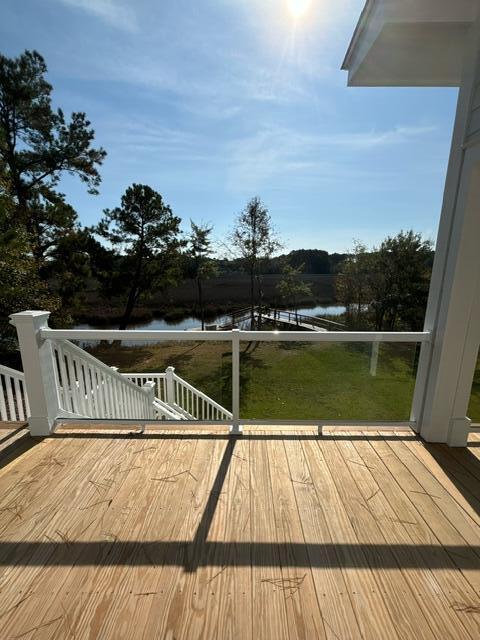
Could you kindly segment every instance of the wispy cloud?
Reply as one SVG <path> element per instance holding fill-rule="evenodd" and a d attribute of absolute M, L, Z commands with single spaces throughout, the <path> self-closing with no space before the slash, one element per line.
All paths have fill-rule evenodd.
<path fill-rule="evenodd" d="M 309 135 L 290 128 L 274 127 L 263 128 L 251 136 L 233 141 L 230 145 L 230 160 L 228 174 L 228 187 L 234 191 L 240 188 L 254 191 L 273 181 L 291 186 L 293 181 L 305 183 L 310 179 L 331 181 L 340 178 L 345 179 L 346 172 L 353 172 L 357 178 L 365 172 L 358 164 L 358 153 L 379 148 L 411 142 L 415 137 L 424 136 L 436 129 L 431 126 L 398 126 L 388 130 L 314 135 Z"/>
<path fill-rule="evenodd" d="M 360 132 L 342 133 L 314 137 L 315 144 L 328 146 L 345 147 L 353 150 L 357 149 L 361 150 L 395 144 L 405 143 L 419 136 L 423 136 L 435 131 L 436 127 L 432 126 L 397 126 L 391 129 L 382 131 L 373 130 L 365 132 Z"/>
<path fill-rule="evenodd" d="M 189 161 L 201 159 L 205 160 L 209 157 L 205 150 L 208 145 L 208 139 L 201 135 L 189 130 L 160 125 L 151 118 L 145 118 L 134 123 L 123 117 L 112 117 L 104 126 L 105 143 L 112 149 L 119 153 L 128 155 L 141 153 L 143 157 L 156 157 L 158 162 L 164 159 Z"/>
<path fill-rule="evenodd" d="M 131 4 L 127 7 L 117 0 L 56 0 L 62 4 L 85 12 L 102 20 L 113 27 L 128 31 L 133 31 L 137 30 L 137 24 L 136 17 Z"/>

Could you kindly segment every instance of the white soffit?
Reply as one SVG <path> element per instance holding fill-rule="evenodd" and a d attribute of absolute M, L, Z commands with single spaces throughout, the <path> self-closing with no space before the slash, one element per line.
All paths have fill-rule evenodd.
<path fill-rule="evenodd" d="M 480 0 L 367 0 L 341 69 L 348 70 L 348 85 L 353 86 L 456 86 L 460 84 L 466 35 L 476 16 L 480 4 Z"/>

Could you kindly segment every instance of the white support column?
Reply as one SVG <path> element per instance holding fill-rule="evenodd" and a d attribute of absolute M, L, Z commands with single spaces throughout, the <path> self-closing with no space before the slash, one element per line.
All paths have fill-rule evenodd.
<path fill-rule="evenodd" d="M 31 416 L 28 421 L 31 436 L 48 436 L 53 430 L 60 410 L 57 389 L 55 363 L 51 343 L 39 337 L 39 330 L 48 327 L 49 312 L 41 311 L 25 311 L 10 315 L 12 325 L 16 327 L 22 360 L 25 379 L 25 384 L 29 399 Z"/>
<path fill-rule="evenodd" d="M 411 419 L 417 422 L 417 430 L 426 441 L 446 442 L 452 446 L 466 446 L 470 422 L 466 416 L 478 349 L 478 325 L 480 321 L 480 307 L 478 303 L 480 267 L 480 24 L 478 19 L 471 31 L 458 103 L 431 284 L 424 329 L 432 333 L 431 345 L 422 345 Z"/>
<path fill-rule="evenodd" d="M 232 331 L 232 417 L 232 425 L 230 431 L 231 434 L 238 435 L 242 433 L 242 428 L 240 425 L 240 336 L 238 328 Z"/>

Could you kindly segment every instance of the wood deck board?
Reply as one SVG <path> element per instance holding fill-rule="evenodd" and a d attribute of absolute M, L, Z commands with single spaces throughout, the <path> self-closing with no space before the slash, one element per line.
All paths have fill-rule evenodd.
<path fill-rule="evenodd" d="M 388 497 L 383 491 L 382 485 L 377 483 L 368 464 L 361 455 L 353 442 L 343 441 L 338 444 L 346 460 L 353 478 L 364 501 L 363 506 L 368 510 L 381 531 L 386 544 L 391 545 L 401 573 L 409 590 L 408 597 L 414 611 L 420 609 L 420 613 L 415 614 L 416 624 L 423 617 L 428 629 L 422 631 L 422 637 L 431 637 L 457 640 L 461 637 L 471 637 L 465 632 L 459 631 L 460 624 L 453 630 L 451 622 L 451 615 L 445 613 L 451 604 L 439 586 L 434 573 L 423 567 L 423 562 L 420 552 L 412 545 L 404 523 L 398 519 Z M 430 603 L 430 607 L 423 607 L 422 603 L 425 596 Z M 407 563 L 413 565 L 407 570 L 401 569 Z"/>
<path fill-rule="evenodd" d="M 322 503 L 318 496 L 310 469 L 300 441 L 295 439 L 285 439 L 284 443 L 289 472 L 297 505 L 301 525 L 305 541 L 312 541 L 324 546 L 325 566 L 314 566 L 317 554 L 312 547 L 306 546 L 306 551 L 310 558 L 312 566 L 312 574 L 321 610 L 327 637 L 342 638 L 365 637 L 364 629 L 355 611 L 349 588 L 342 570 L 338 565 L 338 560 L 335 551 L 331 549 L 333 539 L 330 533 Z"/>
<path fill-rule="evenodd" d="M 67 625 L 77 625 L 81 634 L 81 622 L 76 619 L 75 594 L 83 592 L 82 609 L 88 608 L 92 600 L 84 595 L 90 592 L 93 580 L 88 581 L 89 569 L 81 560 L 86 549 L 81 545 L 97 538 L 102 541 L 102 554 L 116 551 L 114 541 L 110 536 L 110 520 L 120 533 L 121 523 L 126 519 L 117 504 L 124 502 L 122 497 L 127 490 L 133 503 L 143 485 L 132 479 L 137 463 L 134 451 L 142 446 L 135 442 L 105 441 L 106 448 L 99 448 L 102 455 L 94 457 L 95 463 L 90 470 L 83 470 L 83 477 L 78 480 L 78 494 L 73 502 L 75 508 L 70 508 L 71 501 L 65 501 L 49 521 L 45 537 L 52 544 L 60 543 L 57 552 L 58 565 L 52 564 L 39 571 L 38 566 L 35 578 L 27 588 L 36 605 L 28 610 L 28 615 L 20 611 L 10 621 L 4 632 L 20 628 L 21 634 L 40 625 L 41 629 L 35 634 L 41 637 L 45 634 L 49 637 L 65 637 Z M 102 594 L 111 592 L 104 580 L 108 569 L 89 574 L 94 578 L 99 595 L 96 599 L 102 601 Z M 53 627 L 48 623 L 53 620 L 57 621 Z"/>
<path fill-rule="evenodd" d="M 197 638 L 242 639 L 340 638 L 475 638 L 480 636 L 480 538 L 478 488 L 480 461 L 475 452 L 428 446 L 404 433 L 385 436 L 380 432 L 331 434 L 320 439 L 314 430 L 280 432 L 250 431 L 242 438 L 231 439 L 221 433 L 169 432 L 129 437 L 124 434 L 69 434 L 44 440 L 20 453 L 0 470 L 0 637 L 35 639 Z"/>
<path fill-rule="evenodd" d="M 280 575 L 272 576 L 285 595 L 286 610 L 290 638 L 333 638 L 334 635 L 329 627 L 325 628 L 323 615 L 316 592 L 309 560 L 303 534 L 299 515 L 283 441 L 279 439 L 273 439 L 268 446 L 268 468 L 272 490 L 277 540 L 279 544 Z"/>
<path fill-rule="evenodd" d="M 381 595 L 400 638 L 411 640 L 419 631 L 421 636 L 433 640 L 434 636 L 401 570 L 401 565 L 391 543 L 385 539 L 384 524 L 379 524 L 372 514 L 368 500 L 364 498 L 357 485 L 359 470 L 363 469 L 363 464 L 352 458 L 352 453 L 349 449 L 351 443 L 344 439 L 337 442 L 333 439 L 319 444 L 334 479 L 340 498 L 345 506 L 352 526 L 360 544 L 365 545 L 365 553 L 368 564 L 374 573 Z M 384 565 L 394 567 L 393 571 L 386 569 Z"/>
<path fill-rule="evenodd" d="M 189 637 L 183 630 L 191 625 L 195 610 L 193 606 L 195 573 L 189 570 L 192 564 L 202 565 L 201 558 L 202 549 L 196 544 L 189 548 L 185 545 L 175 549 L 175 561 L 170 563 L 166 562 L 158 578 L 156 589 L 157 593 L 151 600 L 145 638 L 182 637 Z M 202 439 L 197 442 L 196 452 L 190 468 L 189 483 L 184 495 L 183 503 L 177 506 L 177 517 L 171 532 L 172 539 L 193 541 L 198 530 L 210 496 L 213 478 L 216 470 L 216 460 L 226 442 L 215 440 Z M 165 613 L 157 615 L 159 609 Z"/>
<path fill-rule="evenodd" d="M 466 472 L 463 463 L 465 459 L 465 454 L 458 459 L 452 458 L 447 449 L 441 448 L 437 445 L 425 445 L 417 441 L 405 443 L 422 462 L 429 471 L 443 486 L 447 492 L 455 499 L 457 503 L 476 524 L 480 526 L 480 482 Z M 458 482 L 463 486 L 459 490 Z"/>
<path fill-rule="evenodd" d="M 407 465 L 418 460 L 415 456 L 409 459 L 404 459 L 401 447 L 389 447 L 385 441 L 384 445 L 378 443 L 378 452 L 388 464 L 391 472 L 401 489 L 408 496 L 427 527 L 431 538 L 435 537 L 446 550 L 458 571 L 465 575 L 478 596 L 480 592 L 480 576 L 478 566 L 478 527 L 476 539 L 472 537 L 473 546 L 462 536 L 458 529 L 462 527 L 465 516 L 463 509 L 446 504 L 454 500 L 447 492 L 442 495 L 432 494 L 424 488 L 424 484 L 429 485 L 437 480 L 429 473 L 425 473 L 425 468 L 417 467 L 414 463 L 411 470 Z M 449 512 L 450 518 L 446 516 L 445 509 Z"/>
<path fill-rule="evenodd" d="M 225 638 L 243 638 L 247 640 L 259 637 L 254 633 L 252 622 L 253 618 L 252 606 L 255 595 L 255 587 L 252 583 L 252 570 L 250 562 L 243 564 L 238 562 L 237 553 L 239 547 L 236 543 L 242 544 L 251 542 L 250 502 L 250 442 L 248 436 L 234 439 L 234 445 L 229 453 L 231 459 L 236 458 L 236 465 L 229 465 L 224 485 L 225 515 L 225 528 L 212 528 L 212 539 L 226 539 L 233 543 L 225 550 L 226 558 L 221 552 L 215 570 L 209 579 L 211 595 L 225 594 L 218 601 L 218 618 L 223 624 L 217 624 L 214 617 L 209 618 L 213 623 L 210 631 L 210 637 L 217 637 L 221 640 Z"/>
<path fill-rule="evenodd" d="M 446 613 L 454 611 L 470 634 L 473 639 L 480 635 L 480 620 L 478 616 L 465 615 L 465 611 L 474 609 L 478 602 L 478 597 L 474 590 L 464 578 L 445 549 L 440 543 L 435 533 L 428 526 L 408 495 L 401 488 L 400 484 L 392 481 L 392 472 L 388 465 L 388 456 L 382 456 L 372 442 L 367 439 L 371 434 L 364 433 L 366 440 L 355 440 L 354 445 L 371 474 L 381 489 L 394 513 L 395 520 L 403 526 L 410 539 L 410 544 L 417 545 L 423 560 L 423 566 L 428 567 L 434 564 L 439 567 L 431 572 L 447 600 Z M 425 446 L 419 441 L 419 447 Z M 451 626 L 456 631 L 458 626 Z"/>
<path fill-rule="evenodd" d="M 144 478 L 143 486 L 136 496 L 132 482 L 124 491 L 129 511 L 129 515 L 121 530 L 115 532 L 118 538 L 136 541 L 126 563 L 114 566 L 105 571 L 106 591 L 112 594 L 99 606 L 93 599 L 92 604 L 95 608 L 96 630 L 92 637 L 113 637 L 121 629 L 121 634 L 133 637 L 147 615 L 150 602 L 158 588 L 154 583 L 162 562 L 161 555 L 152 556 L 142 541 L 155 539 L 155 532 L 161 540 L 169 537 L 177 516 L 176 499 L 181 501 L 190 476 L 182 472 L 191 468 L 197 441 L 186 436 L 182 441 L 166 440 L 163 446 L 151 448 L 149 443 L 140 443 L 145 455 L 152 458 L 154 463 L 146 467 L 151 473 Z M 89 626 L 89 614 L 82 616 L 85 627 Z"/>
<path fill-rule="evenodd" d="M 289 635 L 286 609 L 285 596 L 275 579 L 281 578 L 280 556 L 275 528 L 275 520 L 272 491 L 268 466 L 268 460 L 267 441 L 263 439 L 262 433 L 258 431 L 258 439 L 250 436 L 250 472 L 251 494 L 251 538 L 254 545 L 251 552 L 252 571 L 253 609 L 253 624 L 255 631 L 254 636 L 262 640 L 269 640 L 275 633 L 277 638 L 288 640 Z M 265 543 L 265 548 L 260 547 Z"/>
<path fill-rule="evenodd" d="M 404 443 L 400 441 L 394 445 L 388 441 L 388 446 L 403 466 L 406 472 L 399 474 L 405 482 L 404 488 L 410 493 L 412 500 L 416 502 L 430 526 L 437 534 L 441 534 L 440 540 L 443 544 L 465 546 L 463 556 L 467 561 L 466 566 L 462 561 L 462 557 L 456 554 L 454 558 L 461 570 L 468 571 L 469 579 L 480 596 L 480 565 L 479 528 L 463 510 L 432 473 L 428 473 L 424 465 Z"/>
<path fill-rule="evenodd" d="M 210 462 L 198 489 L 196 517 L 190 531 L 191 544 L 184 559 L 184 570 L 185 576 L 184 585 L 175 605 L 175 611 L 182 610 L 183 616 L 170 618 L 171 628 L 166 631 L 171 633 L 171 637 L 194 638 L 200 637 L 213 638 L 222 630 L 224 634 L 228 625 L 228 617 L 216 619 L 222 594 L 218 590 L 215 581 L 223 566 L 224 560 L 223 550 L 216 542 L 225 538 L 228 479 L 223 472 L 227 473 L 230 465 L 226 465 L 227 456 L 233 442 L 225 438 L 210 442 L 202 441 L 202 446 L 213 449 Z M 228 599 L 228 594 L 224 593 L 223 598 Z"/>

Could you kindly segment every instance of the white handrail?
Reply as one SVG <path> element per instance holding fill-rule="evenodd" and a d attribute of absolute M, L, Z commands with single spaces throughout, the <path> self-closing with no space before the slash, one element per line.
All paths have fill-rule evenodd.
<path fill-rule="evenodd" d="M 0 420 L 7 422 L 22 422 L 26 420 L 30 412 L 27 394 L 26 393 L 23 373 L 4 365 L 0 365 Z"/>
<path fill-rule="evenodd" d="M 153 404 L 154 409 L 158 419 L 167 420 L 181 420 L 185 418 L 178 412 L 172 409 L 164 402 L 158 398 L 155 398 Z"/>
<path fill-rule="evenodd" d="M 125 340 L 143 342 L 178 341 L 232 341 L 232 331 L 175 331 L 163 330 L 159 331 L 141 330 L 69 330 L 44 328 L 39 331 L 42 338 L 94 341 L 100 340 L 117 341 Z M 430 332 L 350 332 L 346 331 L 324 332 L 281 331 L 253 331 L 233 330 L 238 332 L 240 341 L 315 342 L 419 342 L 424 343 L 430 340 Z"/>
<path fill-rule="evenodd" d="M 52 352 L 56 366 L 56 379 L 59 407 L 68 414 L 90 418 L 133 419 L 145 420 L 154 418 L 154 408 L 149 393 L 79 347 L 66 340 L 52 340 Z"/>

